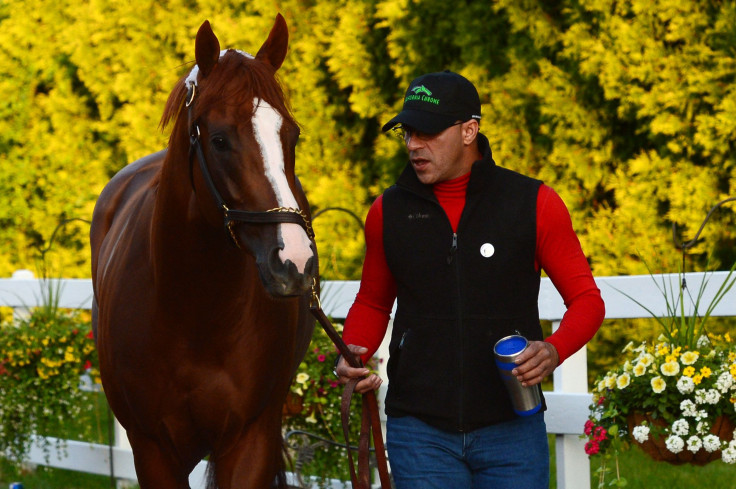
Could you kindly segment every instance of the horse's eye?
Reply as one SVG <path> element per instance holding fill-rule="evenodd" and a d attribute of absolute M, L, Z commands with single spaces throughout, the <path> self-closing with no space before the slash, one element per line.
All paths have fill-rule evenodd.
<path fill-rule="evenodd" d="M 228 149 L 229 145 L 226 139 L 222 137 L 216 136 L 211 139 L 211 143 L 214 149 L 220 151 L 224 151 Z"/>

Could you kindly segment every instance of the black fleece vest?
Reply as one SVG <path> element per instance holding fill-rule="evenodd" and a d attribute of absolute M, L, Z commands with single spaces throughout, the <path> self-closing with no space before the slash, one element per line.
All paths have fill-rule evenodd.
<path fill-rule="evenodd" d="M 419 182 L 411 166 L 407 166 L 397 183 L 385 191 L 383 198 L 383 239 L 387 263 L 397 284 L 397 308 L 390 345 L 388 368 L 389 383 L 385 411 L 392 416 L 413 415 L 438 428 L 450 431 L 467 431 L 513 419 L 515 415 L 494 363 L 493 346 L 502 337 L 518 332 L 531 340 L 542 340 L 537 306 L 540 277 L 534 266 L 536 239 L 536 200 L 541 182 L 496 166 L 492 159 L 486 138 L 480 134 L 480 147 L 485 157 L 473 165 L 466 195 L 466 202 L 456 234 L 430 187 Z"/>

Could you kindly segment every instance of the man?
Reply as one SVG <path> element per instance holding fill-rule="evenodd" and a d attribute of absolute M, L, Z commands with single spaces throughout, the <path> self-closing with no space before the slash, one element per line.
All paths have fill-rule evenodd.
<path fill-rule="evenodd" d="M 531 341 L 512 372 L 526 386 L 535 386 L 593 337 L 604 317 L 604 305 L 564 204 L 553 190 L 541 182 L 495 165 L 487 138 L 479 132 L 481 107 L 476 87 L 460 75 L 447 71 L 423 75 L 410 82 L 401 112 L 382 127 L 384 131 L 397 127 L 402 133 L 411 160 L 395 184 L 376 200 L 366 218 L 366 254 L 359 292 L 345 322 L 343 338 L 364 361 L 372 356 L 384 337 L 393 303 L 397 301 L 388 365 L 389 386 L 386 399 L 387 447 L 397 489 L 452 488 L 548 488 L 549 454 L 543 412 L 521 418 L 515 414 L 494 362 L 493 347 L 500 338 L 519 333 Z M 564 299 L 567 310 L 557 331 L 543 341 L 537 306 L 541 269 L 545 270 Z M 365 369 L 351 368 L 340 358 L 335 372 L 343 383 L 352 377 L 365 377 L 356 388 L 360 392 L 378 388 L 382 380 Z"/>

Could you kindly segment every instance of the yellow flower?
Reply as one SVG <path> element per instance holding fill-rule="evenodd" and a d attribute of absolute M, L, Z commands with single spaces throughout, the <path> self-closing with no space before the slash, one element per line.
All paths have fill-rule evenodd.
<path fill-rule="evenodd" d="M 668 355 L 669 353 L 669 349 L 667 345 L 660 345 L 658 348 L 656 355 L 659 356 Z"/>
<path fill-rule="evenodd" d="M 690 377 L 692 377 L 695 372 L 695 371 L 694 367 L 690 366 L 689 366 L 684 369 L 683 370 L 683 376 Z"/>
<path fill-rule="evenodd" d="M 667 376 L 673 376 L 677 374 L 680 370 L 679 363 L 674 359 L 668 362 L 661 365 L 660 369 L 661 373 Z"/>
<path fill-rule="evenodd" d="M 296 381 L 301 384 L 305 384 L 310 377 L 309 374 L 308 374 L 304 372 L 300 372 L 296 377 Z"/>
<path fill-rule="evenodd" d="M 618 388 L 621 389 L 625 389 L 630 383 L 630 377 L 628 373 L 624 373 L 617 378 L 616 383 Z"/>
<path fill-rule="evenodd" d="M 677 360 L 677 356 L 675 354 L 671 354 L 666 356 L 665 361 L 667 363 L 675 362 Z"/>
<path fill-rule="evenodd" d="M 641 363 L 636 363 L 638 364 L 634 367 L 633 372 L 636 377 L 640 377 L 646 373 L 646 367 Z"/>
<path fill-rule="evenodd" d="M 666 388 L 666 383 L 661 377 L 657 376 L 651 379 L 651 384 L 652 388 L 655 393 L 659 393 L 663 392 Z"/>
<path fill-rule="evenodd" d="M 731 342 L 731 338 L 728 332 L 724 334 L 724 338 L 726 342 L 730 343 Z"/>
<path fill-rule="evenodd" d="M 730 365 L 729 370 L 733 378 L 736 380 L 736 363 Z"/>
<path fill-rule="evenodd" d="M 48 338 L 44 338 L 43 340 L 42 338 L 42 342 L 43 346 L 48 346 L 49 342 L 49 339 Z"/>
<path fill-rule="evenodd" d="M 700 369 L 700 373 L 706 378 L 710 376 L 712 372 L 710 368 L 706 366 L 704 366 Z"/>
<path fill-rule="evenodd" d="M 680 362 L 681 361 L 683 365 L 692 365 L 697 361 L 699 357 L 699 353 L 696 351 L 687 351 L 689 352 L 685 352 L 680 358 Z"/>
<path fill-rule="evenodd" d="M 653 363 L 654 359 L 654 358 L 651 354 L 647 353 L 647 354 L 642 355 L 639 360 L 639 364 L 640 362 L 644 367 L 648 367 L 649 366 Z"/>
<path fill-rule="evenodd" d="M 694 376 L 693 379 L 694 384 L 698 385 L 699 384 L 702 382 L 703 376 L 700 374 L 698 374 Z"/>

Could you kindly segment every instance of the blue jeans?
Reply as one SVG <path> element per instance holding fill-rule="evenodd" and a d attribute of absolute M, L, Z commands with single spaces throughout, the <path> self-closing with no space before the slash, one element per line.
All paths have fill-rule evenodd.
<path fill-rule="evenodd" d="M 389 417 L 387 421 L 387 447 L 391 469 L 397 489 L 545 489 L 549 487 L 549 450 L 543 412 L 534 415 L 464 433 L 445 432 L 432 427 L 413 417 Z"/>

